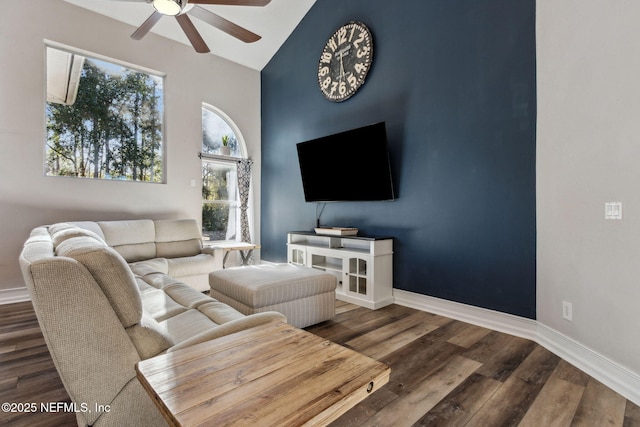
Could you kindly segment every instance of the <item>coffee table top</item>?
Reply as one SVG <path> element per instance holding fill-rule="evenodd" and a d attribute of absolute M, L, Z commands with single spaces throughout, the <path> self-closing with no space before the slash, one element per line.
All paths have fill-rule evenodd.
<path fill-rule="evenodd" d="M 389 367 L 364 355 L 282 322 L 273 322 L 139 362 L 136 366 L 137 376 L 169 423 L 176 426 L 216 425 L 223 426 L 255 424 L 262 426 L 277 426 L 326 425 L 388 382 L 390 371 Z"/>

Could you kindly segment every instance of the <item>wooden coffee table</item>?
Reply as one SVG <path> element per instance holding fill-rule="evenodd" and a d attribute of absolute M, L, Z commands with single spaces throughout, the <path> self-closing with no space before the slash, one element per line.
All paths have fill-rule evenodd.
<path fill-rule="evenodd" d="M 354 351 L 282 322 L 274 322 L 139 362 L 136 366 L 137 376 L 171 426 L 247 426 L 278 426 L 327 425 L 389 381 L 390 367 Z"/>

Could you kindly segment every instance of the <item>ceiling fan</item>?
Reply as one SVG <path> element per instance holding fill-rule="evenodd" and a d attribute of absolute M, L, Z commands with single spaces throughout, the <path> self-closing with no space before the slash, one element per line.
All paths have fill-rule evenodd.
<path fill-rule="evenodd" d="M 196 4 L 244 6 L 266 6 L 272 0 L 120 0 L 119 1 L 144 2 L 152 4 L 155 10 L 152 14 L 130 37 L 135 40 L 141 40 L 164 15 L 174 16 L 197 53 L 209 53 L 210 49 L 202 38 L 188 15 L 195 17 L 246 43 L 251 43 L 261 39 L 260 36 Z"/>

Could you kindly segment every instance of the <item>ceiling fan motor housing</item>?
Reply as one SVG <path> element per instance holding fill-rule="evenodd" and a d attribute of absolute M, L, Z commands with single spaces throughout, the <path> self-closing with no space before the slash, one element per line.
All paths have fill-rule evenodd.
<path fill-rule="evenodd" d="M 186 5 L 188 0 L 153 0 L 153 7 L 160 13 L 164 15 L 175 16 L 181 13 Z"/>

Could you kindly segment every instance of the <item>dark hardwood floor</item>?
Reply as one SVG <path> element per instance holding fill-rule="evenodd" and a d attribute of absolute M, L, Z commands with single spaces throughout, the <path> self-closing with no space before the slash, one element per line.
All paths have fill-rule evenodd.
<path fill-rule="evenodd" d="M 51 357 L 44 340 L 31 303 L 27 302 L 0 306 L 0 403 L 37 404 L 37 412 L 15 411 L 5 411 L 4 406 L 0 413 L 0 425 L 20 426 L 76 426 L 75 415 L 67 412 L 57 412 L 44 413 L 39 410 L 40 403 L 59 402 L 70 402 L 69 398 L 56 371 Z"/>
<path fill-rule="evenodd" d="M 640 408 L 534 342 L 436 315 L 396 305 L 373 311 L 337 301 L 338 315 L 331 321 L 307 329 L 312 332 L 391 365 L 391 378 L 388 384 L 337 420 L 331 426 L 483 426 L 640 426 Z"/>
<path fill-rule="evenodd" d="M 332 426 L 566 426 L 640 426 L 640 408 L 533 342 L 443 317 L 395 305 L 374 311 L 337 301 L 337 315 L 333 320 L 311 327 L 307 330 L 389 364 L 392 371 L 389 383 L 334 422 Z M 30 403 L 69 402 L 68 397 L 55 370 L 31 305 L 27 302 L 0 306 L 0 402 Z M 23 426 L 75 426 L 75 415 L 66 412 L 44 413 L 38 410 L 34 413 L 18 412 L 0 412 L 0 425 Z"/>

